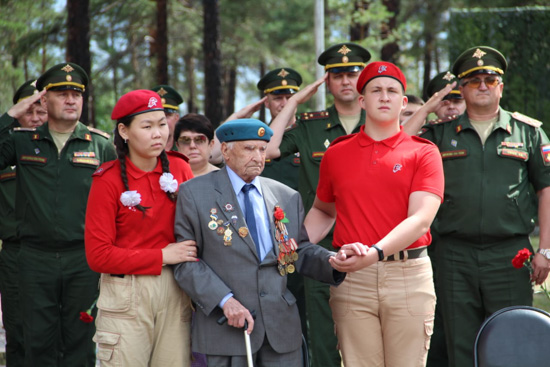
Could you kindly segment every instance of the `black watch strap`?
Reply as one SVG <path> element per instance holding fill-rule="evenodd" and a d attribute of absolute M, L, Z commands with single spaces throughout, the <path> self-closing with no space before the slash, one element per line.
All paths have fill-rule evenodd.
<path fill-rule="evenodd" d="M 377 250 L 379 259 L 379 261 L 381 261 L 383 260 L 385 256 L 383 250 L 379 247 L 376 245 L 372 245 L 371 247 Z"/>

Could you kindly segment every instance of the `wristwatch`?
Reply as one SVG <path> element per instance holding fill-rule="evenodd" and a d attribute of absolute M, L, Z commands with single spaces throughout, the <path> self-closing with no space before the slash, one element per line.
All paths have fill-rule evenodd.
<path fill-rule="evenodd" d="M 383 260 L 385 256 L 383 250 L 379 247 L 376 245 L 372 245 L 371 247 L 377 250 L 379 259 L 379 261 L 381 261 Z"/>
<path fill-rule="evenodd" d="M 548 260 L 550 260 L 550 249 L 541 249 L 539 248 L 537 252 L 541 254 Z"/>

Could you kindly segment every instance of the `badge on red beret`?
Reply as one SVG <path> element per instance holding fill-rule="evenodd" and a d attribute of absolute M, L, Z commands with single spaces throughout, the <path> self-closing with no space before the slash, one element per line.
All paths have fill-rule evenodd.
<path fill-rule="evenodd" d="M 395 79 L 400 82 L 404 90 L 406 90 L 406 79 L 403 73 L 397 66 L 392 63 L 388 62 L 379 61 L 370 63 L 365 67 L 358 78 L 357 87 L 358 92 L 362 93 L 364 86 L 370 81 L 375 78 L 380 77 L 390 77 Z"/>
<path fill-rule="evenodd" d="M 164 111 L 164 109 L 161 98 L 156 92 L 149 90 L 145 90 L 135 90 L 125 94 L 117 102 L 112 112 L 111 118 L 114 120 L 119 120 L 122 118 L 153 111 Z"/>

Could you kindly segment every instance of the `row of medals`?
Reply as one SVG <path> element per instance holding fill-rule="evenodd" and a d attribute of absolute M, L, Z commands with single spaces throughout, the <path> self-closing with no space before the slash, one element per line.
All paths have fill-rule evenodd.
<path fill-rule="evenodd" d="M 287 230 L 285 224 L 280 221 L 276 221 L 275 225 L 276 229 L 276 237 L 279 243 L 278 268 L 279 272 L 281 276 L 295 272 L 294 262 L 298 260 L 298 254 L 296 251 L 298 246 L 294 238 L 289 238 Z"/>
<path fill-rule="evenodd" d="M 232 246 L 232 238 L 233 232 L 230 228 L 230 221 L 225 222 L 221 219 L 218 219 L 217 213 L 215 209 L 212 209 L 210 215 L 211 220 L 208 224 L 209 229 L 217 231 L 216 232 L 219 236 L 223 236 L 224 244 L 226 246 Z M 245 238 L 248 234 L 248 228 L 244 227 L 240 227 L 238 231 L 240 237 Z M 238 218 L 235 214 L 231 218 L 232 223 L 236 225 Z"/>

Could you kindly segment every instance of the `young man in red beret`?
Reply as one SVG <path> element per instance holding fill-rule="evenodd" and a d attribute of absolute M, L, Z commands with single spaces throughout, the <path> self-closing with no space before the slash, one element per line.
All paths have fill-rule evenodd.
<path fill-rule="evenodd" d="M 406 80 L 399 68 L 389 62 L 372 62 L 362 71 L 357 83 L 360 104 L 366 112 L 366 122 L 359 132 L 335 140 L 325 154 L 320 167 L 320 179 L 314 204 L 305 221 L 310 240 L 315 243 L 321 240 L 336 222 L 333 245 L 340 250 L 331 262 L 351 272 L 339 288 L 332 288 L 330 302 L 345 366 L 425 366 L 434 317 L 435 297 L 431 264 L 426 249 L 431 241 L 429 228 L 436 214 L 443 196 L 443 170 L 439 152 L 433 144 L 420 138 L 410 136 L 402 131 L 399 124 L 399 115 L 408 102 L 405 96 Z"/>

